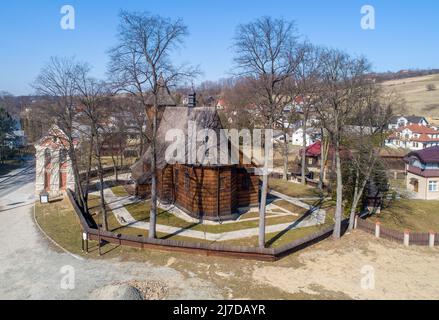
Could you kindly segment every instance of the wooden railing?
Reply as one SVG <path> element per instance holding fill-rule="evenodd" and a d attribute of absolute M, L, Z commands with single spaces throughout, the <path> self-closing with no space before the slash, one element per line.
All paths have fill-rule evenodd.
<path fill-rule="evenodd" d="M 319 231 L 280 247 L 276 248 L 265 248 L 245 246 L 235 246 L 218 243 L 211 243 L 193 242 L 164 239 L 150 239 L 146 237 L 119 234 L 111 232 L 102 231 L 98 231 L 97 226 L 92 217 L 84 213 L 77 204 L 74 194 L 70 189 L 67 194 L 76 214 L 78 215 L 81 225 L 83 231 L 86 235 L 88 240 L 93 240 L 98 241 L 99 238 L 104 241 L 114 244 L 144 249 L 154 249 L 168 251 L 194 253 L 203 254 L 208 256 L 212 255 L 243 259 L 248 259 L 266 261 L 275 261 L 291 253 L 296 252 L 325 239 L 331 235 L 335 226 L 328 226 Z M 347 225 L 347 221 L 343 221 L 344 229 Z"/>

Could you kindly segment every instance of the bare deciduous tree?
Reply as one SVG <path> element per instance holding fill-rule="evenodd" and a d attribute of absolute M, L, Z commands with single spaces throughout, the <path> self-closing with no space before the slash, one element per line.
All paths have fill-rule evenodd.
<path fill-rule="evenodd" d="M 294 84 L 291 90 L 293 97 L 299 97 L 301 100 L 300 106 L 302 118 L 302 129 L 303 133 L 302 146 L 304 151 L 301 157 L 301 180 L 302 184 L 306 184 L 306 153 L 307 141 L 306 136 L 308 128 L 308 124 L 311 115 L 314 111 L 314 107 L 320 96 L 320 71 L 322 60 L 321 54 L 322 50 L 321 49 L 310 44 L 307 43 L 303 45 L 303 56 L 296 70 L 294 78 Z"/>
<path fill-rule="evenodd" d="M 360 96 L 365 84 L 367 81 L 366 76 L 370 67 L 368 62 L 362 58 L 354 58 L 343 52 L 337 50 L 327 49 L 322 56 L 321 81 L 321 100 L 316 107 L 322 125 L 326 130 L 334 149 L 334 153 L 336 180 L 336 204 L 334 238 L 338 239 L 341 235 L 341 224 L 343 213 L 343 189 L 342 170 L 340 153 L 342 141 L 343 133 L 348 120 L 352 117 L 354 111 L 352 107 Z"/>
<path fill-rule="evenodd" d="M 121 11 L 117 46 L 110 50 L 110 60 L 109 73 L 118 90 L 131 93 L 133 97 L 139 101 L 148 115 L 151 126 L 151 163 L 150 167 L 151 173 L 151 206 L 149 238 L 156 238 L 157 192 L 156 159 L 156 139 L 158 122 L 159 94 L 162 85 L 172 86 L 186 77 L 194 75 L 196 70 L 189 68 L 185 65 L 177 66 L 172 63 L 170 56 L 173 51 L 182 45 L 184 39 L 188 34 L 187 28 L 181 19 L 173 20 L 145 13 Z M 151 96 L 153 100 L 153 105 L 151 110 L 148 100 Z"/>
<path fill-rule="evenodd" d="M 77 61 L 73 58 L 52 57 L 48 63 L 43 67 L 33 85 L 38 95 L 44 96 L 48 104 L 45 110 L 47 115 L 46 120 L 51 121 L 53 119 L 58 126 L 65 134 L 67 138 L 67 150 L 72 163 L 72 167 L 75 179 L 75 188 L 77 199 L 82 208 L 86 209 L 87 207 L 84 190 L 81 179 L 78 161 L 75 150 L 77 141 L 77 125 L 76 121 L 77 113 L 77 103 L 76 99 L 77 91 L 77 87 L 75 81 L 77 69 Z"/>
<path fill-rule="evenodd" d="M 353 126 L 347 127 L 352 129 L 348 130 L 349 137 L 345 140 L 349 142 L 350 149 L 354 151 L 350 163 L 353 173 L 354 189 L 351 206 L 348 230 L 352 230 L 354 225 L 354 220 L 357 208 L 362 197 L 367 184 L 370 180 L 372 174 L 378 164 L 380 157 L 379 153 L 383 146 L 386 135 L 387 126 L 392 115 L 393 108 L 397 102 L 393 94 L 383 94 L 379 87 L 372 83 L 364 85 L 363 90 L 353 106 L 355 113 L 353 116 Z"/>
<path fill-rule="evenodd" d="M 264 129 L 274 129 L 274 124 L 281 114 L 288 98 L 285 83 L 292 75 L 297 65 L 298 58 L 297 49 L 297 35 L 294 22 L 281 19 L 274 19 L 267 16 L 250 23 L 241 25 L 237 29 L 234 41 L 235 55 L 235 62 L 239 74 L 247 78 L 253 92 L 253 103 L 258 109 Z M 266 149 L 260 209 L 259 246 L 265 247 L 265 216 L 268 185 L 268 153 Z"/>
<path fill-rule="evenodd" d="M 99 184 L 100 186 L 100 201 L 103 225 L 104 230 L 108 232 L 108 217 L 105 200 L 104 191 L 104 174 L 102 162 L 102 157 L 103 131 L 106 126 L 105 120 L 107 117 L 106 102 L 108 102 L 108 91 L 105 83 L 89 76 L 90 68 L 87 64 L 78 64 L 74 76 L 74 80 L 77 92 L 77 97 L 82 114 L 86 117 L 85 122 L 90 128 L 90 153 L 87 173 L 88 173 L 87 181 L 89 178 L 89 171 L 91 167 L 91 155 L 93 151 L 97 160 Z M 85 187 L 88 192 L 88 183 Z"/>

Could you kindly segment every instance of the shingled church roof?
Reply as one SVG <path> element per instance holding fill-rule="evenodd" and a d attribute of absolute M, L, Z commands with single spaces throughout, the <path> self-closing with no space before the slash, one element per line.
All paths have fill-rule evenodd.
<path fill-rule="evenodd" d="M 165 154 L 166 150 L 172 142 L 166 142 L 166 135 L 169 130 L 174 129 L 180 130 L 184 133 L 185 139 L 185 146 L 186 158 L 188 153 L 188 144 L 189 140 L 188 131 L 188 124 L 191 120 L 196 124 L 197 132 L 204 129 L 212 129 L 217 133 L 218 157 L 226 157 L 230 160 L 230 154 L 228 150 L 226 155 L 224 150 L 220 150 L 221 136 L 229 142 L 229 148 L 240 148 L 235 146 L 225 137 L 225 133 L 221 130 L 223 128 L 218 114 L 214 107 L 201 107 L 189 108 L 186 106 L 169 106 L 164 110 L 157 133 L 156 147 L 157 163 L 157 169 L 163 169 L 167 164 Z M 151 147 L 149 147 L 139 161 L 132 166 L 132 178 L 142 184 L 150 180 L 150 174 L 149 170 L 145 170 L 145 167 L 149 167 L 151 160 Z M 244 155 L 240 153 L 242 157 Z"/>

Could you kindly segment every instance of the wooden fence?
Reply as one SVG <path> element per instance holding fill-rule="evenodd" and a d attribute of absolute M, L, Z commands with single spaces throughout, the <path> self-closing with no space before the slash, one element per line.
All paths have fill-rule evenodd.
<path fill-rule="evenodd" d="M 296 252 L 331 236 L 335 226 L 329 226 L 317 232 L 278 248 L 265 248 L 242 246 L 234 246 L 218 243 L 214 243 L 210 244 L 206 243 L 159 239 L 151 239 L 144 237 L 118 234 L 110 232 L 99 231 L 93 218 L 83 212 L 76 202 L 74 194 L 71 190 L 67 190 L 67 194 L 76 214 L 78 215 L 83 232 L 86 236 L 87 240 L 104 241 L 117 245 L 126 246 L 142 249 L 154 249 L 168 251 L 194 253 L 203 254 L 209 256 L 222 256 L 234 258 L 267 261 L 276 261 L 294 252 Z M 343 221 L 343 226 L 346 230 L 347 221 Z"/>
<path fill-rule="evenodd" d="M 385 239 L 397 242 L 402 243 L 407 246 L 409 245 L 428 246 L 432 247 L 439 245 L 439 233 L 435 232 L 424 233 L 418 232 L 401 231 L 395 230 L 382 226 L 379 222 L 375 223 L 370 222 L 361 218 L 357 217 L 356 224 L 356 228 L 357 228 L 371 234 L 375 235 L 376 237 Z"/>
<path fill-rule="evenodd" d="M 103 168 L 103 173 L 104 177 L 106 177 L 114 175 L 114 167 L 110 166 L 108 168 L 108 166 Z M 130 172 L 131 168 L 131 166 L 127 165 L 123 165 L 125 166 L 120 166 L 117 168 L 118 172 L 118 174 L 122 174 L 125 173 Z M 90 177 L 91 179 L 99 177 L 98 176 L 98 170 L 96 169 L 94 169 L 90 171 Z M 85 172 L 81 172 L 80 175 L 81 180 L 85 180 L 86 176 L 86 172 L 84 171 Z"/>

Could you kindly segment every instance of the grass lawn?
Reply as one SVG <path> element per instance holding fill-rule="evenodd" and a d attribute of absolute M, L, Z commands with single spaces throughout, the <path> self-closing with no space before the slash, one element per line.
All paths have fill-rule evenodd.
<path fill-rule="evenodd" d="M 386 227 L 402 231 L 407 229 L 413 232 L 427 232 L 431 230 L 439 233 L 439 201 L 415 200 L 402 199 L 398 200 L 395 200 L 390 203 L 390 206 L 382 210 L 381 213 L 374 216 L 369 219 L 370 221 L 374 222 L 378 220 Z"/>
<path fill-rule="evenodd" d="M 51 238 L 63 247 L 74 254 L 85 255 L 81 250 L 81 229 L 79 220 L 68 200 L 64 200 L 45 205 L 39 203 L 35 203 L 36 218 L 39 224 Z M 247 228 L 258 227 L 258 221 L 245 222 L 227 225 L 215 226 L 203 226 L 191 224 L 175 217 L 167 212 L 161 211 L 158 217 L 158 223 L 164 223 L 170 221 L 177 222 L 181 227 L 208 232 L 222 232 Z M 332 223 L 332 215 L 328 214 L 327 221 L 324 225 L 279 232 L 266 235 L 266 239 L 267 247 L 274 247 L 281 246 L 315 232 Z M 106 258 L 123 257 L 132 257 L 137 260 L 144 255 L 144 252 L 134 248 L 124 247 L 109 244 L 103 247 L 102 251 Z M 147 236 L 149 231 L 135 228 L 121 226 L 116 219 L 108 207 L 108 218 L 109 230 L 115 233 L 125 234 L 135 236 Z M 90 212 L 97 221 L 101 224 L 100 205 L 99 198 L 93 195 L 89 200 Z M 190 238 L 177 235 L 170 235 L 158 233 L 158 238 L 192 242 L 215 243 L 208 240 Z M 258 242 L 257 236 L 249 238 L 220 242 L 225 244 L 247 246 L 257 246 Z M 147 204 L 139 205 L 137 209 L 130 212 L 139 220 L 148 218 Z M 293 222 L 297 217 L 274 217 L 267 220 L 267 225 L 280 223 Z M 97 251 L 97 243 L 92 241 L 90 244 L 90 250 L 89 257 L 98 258 Z"/>
<path fill-rule="evenodd" d="M 286 181 L 281 179 L 277 179 L 269 178 L 269 187 L 273 190 L 282 193 L 291 197 L 319 197 L 320 195 L 319 191 L 315 188 L 310 187 L 295 183 Z"/>
<path fill-rule="evenodd" d="M 157 223 L 189 230 L 193 230 L 211 233 L 220 233 L 258 227 L 260 222 L 258 220 L 230 223 L 219 225 L 204 225 L 196 223 L 188 222 L 175 216 L 175 215 L 169 212 L 160 209 L 157 218 Z M 149 221 L 149 216 L 150 210 L 149 203 L 142 202 L 138 203 L 124 206 L 137 221 Z M 279 217 L 274 217 L 267 219 L 266 225 L 272 225 L 288 223 L 292 223 L 298 219 L 296 216 L 281 216 Z"/>
<path fill-rule="evenodd" d="M 240 220 L 254 218 L 258 218 L 259 216 L 259 212 L 248 212 L 250 213 L 245 213 L 240 216 Z M 266 213 L 266 216 L 269 217 L 276 216 L 271 213 Z M 284 213 L 283 211 L 277 210 L 272 210 L 272 212 L 280 213 Z"/>
<path fill-rule="evenodd" d="M 129 196 L 129 195 L 125 189 L 124 186 L 115 186 L 111 188 L 111 189 L 115 196 L 120 197 L 125 197 Z"/>
<path fill-rule="evenodd" d="M 327 214 L 326 220 L 324 224 L 315 226 L 284 231 L 273 233 L 266 234 L 266 243 L 267 247 L 279 247 L 300 239 L 306 236 L 310 235 L 319 231 L 333 224 L 334 215 L 332 211 Z M 257 236 L 248 238 L 230 241 L 224 242 L 233 245 L 258 246 L 258 237 Z"/>
<path fill-rule="evenodd" d="M 113 160 L 111 156 L 107 156 L 101 158 L 102 165 L 105 167 L 110 167 L 114 165 Z M 136 161 L 137 159 L 134 157 L 130 157 L 128 158 L 124 158 L 123 163 L 125 165 L 133 165 Z M 115 157 L 115 159 L 117 163 L 117 165 L 120 165 L 120 161 L 119 157 Z M 94 164 L 97 165 L 97 162 Z"/>
<path fill-rule="evenodd" d="M 301 214 L 305 214 L 308 210 L 306 209 L 293 204 L 285 200 L 277 200 L 279 201 L 275 201 L 274 204 L 293 213 Z"/>
<path fill-rule="evenodd" d="M 66 198 L 65 200 L 43 205 L 37 202 L 35 206 L 36 219 L 38 223 L 42 228 L 53 240 L 72 253 L 79 254 L 81 251 L 81 241 L 82 233 L 79 219 L 75 213 L 70 203 Z"/>

